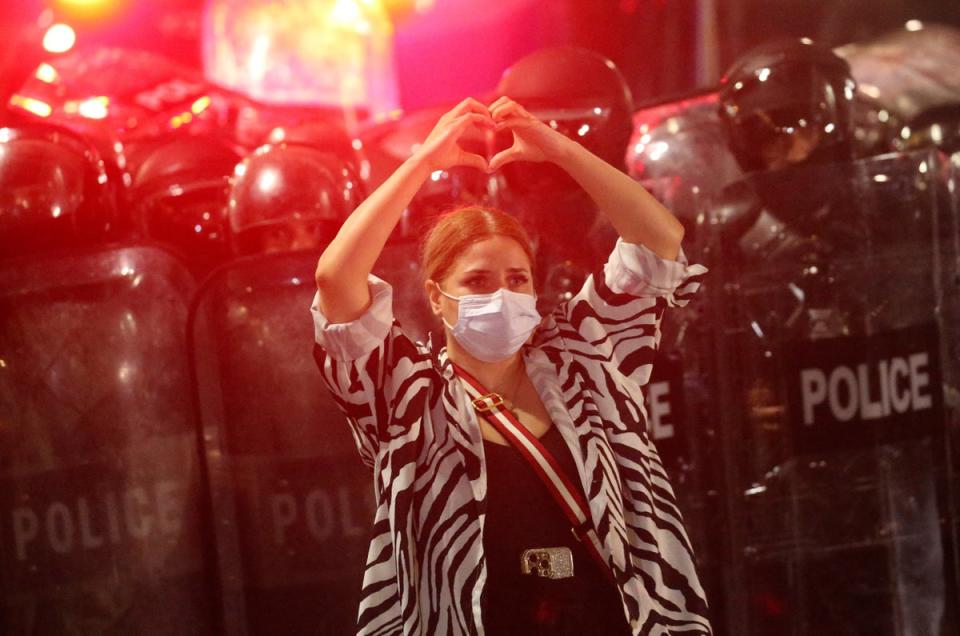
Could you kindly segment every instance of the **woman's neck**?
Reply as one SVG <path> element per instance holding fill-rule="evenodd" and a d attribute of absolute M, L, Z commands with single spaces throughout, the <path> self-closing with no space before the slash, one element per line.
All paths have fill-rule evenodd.
<path fill-rule="evenodd" d="M 450 360 L 462 368 L 479 381 L 487 390 L 496 392 L 504 389 L 506 385 L 514 382 L 523 369 L 522 349 L 504 360 L 493 362 L 479 360 L 464 350 L 454 338 L 448 338 L 447 345 L 447 355 Z"/>

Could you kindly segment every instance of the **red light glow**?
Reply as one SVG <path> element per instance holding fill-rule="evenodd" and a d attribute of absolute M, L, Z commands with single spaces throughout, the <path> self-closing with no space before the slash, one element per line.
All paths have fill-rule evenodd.
<path fill-rule="evenodd" d="M 43 45 L 45 50 L 51 53 L 63 53 L 70 50 L 74 45 L 76 41 L 76 35 L 73 29 L 67 24 L 59 23 L 49 27 L 44 36 L 43 41 Z"/>
<path fill-rule="evenodd" d="M 16 94 L 9 99 L 12 106 L 18 107 L 40 117 L 47 117 L 52 113 L 52 109 L 50 105 L 39 100 Z"/>
<path fill-rule="evenodd" d="M 53 4 L 58 14 L 77 22 L 91 22 L 105 19 L 114 16 L 129 4 L 129 0 L 54 0 Z"/>

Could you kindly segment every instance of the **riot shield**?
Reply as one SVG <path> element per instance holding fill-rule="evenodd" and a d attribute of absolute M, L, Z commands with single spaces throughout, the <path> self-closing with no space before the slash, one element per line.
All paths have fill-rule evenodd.
<path fill-rule="evenodd" d="M 730 634 L 939 634 L 950 624 L 954 605 L 952 460 L 948 450 L 957 417 L 957 218 L 954 168 L 942 153 L 926 152 L 907 155 L 889 155 L 850 164 L 795 168 L 788 173 L 756 173 L 716 200 L 705 216 L 715 229 L 710 246 L 715 261 L 709 318 L 715 325 L 716 419 L 720 429 L 727 541 L 723 597 L 712 599 Z M 732 199 L 754 210 L 752 226 L 724 232 Z"/>
<path fill-rule="evenodd" d="M 194 409 L 186 351 L 186 328 L 189 300 L 195 285 L 183 265 L 158 248 L 141 246 L 116 249 L 28 256 L 0 262 L 0 544 L 0 632 L 7 634 L 206 634 L 212 632 L 214 615 L 204 551 L 206 535 Z"/>
<path fill-rule="evenodd" d="M 374 507 L 373 475 L 362 464 L 344 418 L 327 391 L 311 354 L 313 337 L 309 306 L 316 290 L 313 276 L 319 251 L 248 257 L 210 275 L 199 292 L 192 321 L 192 356 L 196 371 L 217 539 L 222 609 L 227 633 L 298 634 L 353 634 Z M 394 286 L 394 313 L 414 339 L 423 339 L 430 313 L 418 277 L 413 245 L 386 249 L 375 272 Z"/>
<path fill-rule="evenodd" d="M 702 207 L 700 201 L 714 194 L 732 182 L 742 178 L 743 173 L 729 147 L 728 134 L 718 114 L 719 104 L 718 92 L 713 91 L 684 99 L 646 107 L 636 111 L 633 116 L 633 133 L 626 152 L 627 173 L 641 183 L 683 222 L 688 231 L 695 228 L 695 217 Z"/>

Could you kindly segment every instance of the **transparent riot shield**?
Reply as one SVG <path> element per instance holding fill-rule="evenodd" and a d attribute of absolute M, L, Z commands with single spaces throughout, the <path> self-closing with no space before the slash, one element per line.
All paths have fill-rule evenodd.
<path fill-rule="evenodd" d="M 636 111 L 633 116 L 633 133 L 626 152 L 627 172 L 643 185 L 691 229 L 696 215 L 702 210 L 701 200 L 719 191 L 725 186 L 741 178 L 743 174 L 729 145 L 728 134 L 719 115 L 719 98 L 716 90 L 686 99 L 647 107 Z"/>
<path fill-rule="evenodd" d="M 726 542 L 723 597 L 710 599 L 728 634 L 881 634 L 914 635 L 948 633 L 955 620 L 955 489 L 950 448 L 958 412 L 957 198 L 953 166 L 942 154 L 926 153 L 889 155 L 849 164 L 806 167 L 751 176 L 717 197 L 703 218 L 712 226 L 710 319 L 715 328 L 716 419 L 720 430 Z M 724 225 L 735 208 L 737 225 Z"/>
<path fill-rule="evenodd" d="M 361 462 L 348 426 L 323 383 L 311 353 L 314 338 L 309 307 L 316 290 L 313 273 L 320 250 L 300 253 L 249 257 L 211 275 L 199 293 L 191 330 L 216 530 L 223 615 L 226 633 L 287 634 L 353 634 L 374 510 L 373 475 Z M 429 312 L 419 280 L 414 246 L 387 248 L 374 271 L 394 286 L 394 313 L 414 339 L 423 340 Z"/>
<path fill-rule="evenodd" d="M 0 260 L 0 594 L 0 634 L 206 634 L 212 632 L 215 613 L 204 555 L 207 532 L 186 342 L 187 309 L 195 284 L 182 264 L 156 247 L 135 247 Z"/>

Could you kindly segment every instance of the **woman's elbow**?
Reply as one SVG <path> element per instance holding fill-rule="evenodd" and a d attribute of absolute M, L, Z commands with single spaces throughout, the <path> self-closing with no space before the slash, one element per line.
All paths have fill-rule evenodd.
<path fill-rule="evenodd" d="M 315 270 L 315 280 L 317 287 L 321 290 L 325 287 L 329 285 L 331 278 L 328 271 L 319 267 Z"/>
<path fill-rule="evenodd" d="M 662 258 L 670 260 L 678 260 L 685 231 L 681 223 L 677 222 L 677 225 L 670 230 L 668 234 L 661 236 L 659 240 L 654 244 L 648 244 L 648 247 L 656 253 Z"/>
<path fill-rule="evenodd" d="M 330 260 L 321 255 L 315 270 L 315 278 L 318 288 L 322 289 L 336 283 L 338 279 L 337 272 L 338 268 L 333 265 Z"/>

